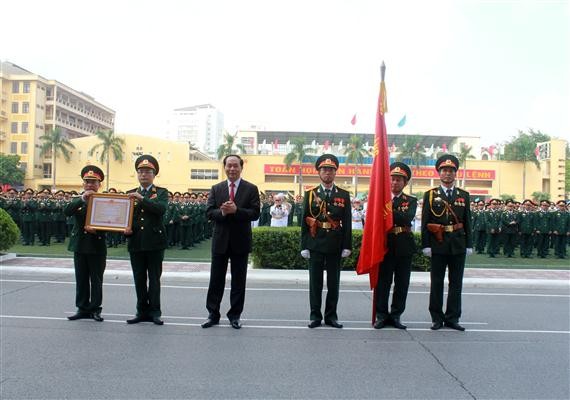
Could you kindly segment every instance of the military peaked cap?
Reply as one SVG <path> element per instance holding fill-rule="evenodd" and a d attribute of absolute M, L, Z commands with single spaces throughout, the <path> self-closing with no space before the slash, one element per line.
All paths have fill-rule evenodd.
<path fill-rule="evenodd" d="M 85 180 L 86 179 L 92 179 L 100 181 L 100 182 L 104 180 L 104 174 L 102 170 L 98 167 L 93 165 L 86 165 L 81 171 L 81 178 Z"/>
<path fill-rule="evenodd" d="M 459 166 L 459 160 L 454 155 L 450 154 L 444 154 L 437 159 L 436 164 L 436 169 L 438 172 L 441 168 L 446 167 L 450 167 L 456 169 L 454 170 L 458 170 Z"/>
<path fill-rule="evenodd" d="M 317 160 L 315 164 L 315 168 L 318 170 L 323 167 L 328 167 L 333 168 L 336 170 L 339 166 L 339 162 L 337 157 L 331 154 L 322 154 Z"/>
<path fill-rule="evenodd" d="M 158 162 L 153 156 L 149 155 L 140 155 L 135 162 L 135 169 L 137 170 L 141 168 L 146 168 L 153 169 L 156 175 L 159 171 L 159 164 Z"/>
<path fill-rule="evenodd" d="M 412 173 L 410 167 L 404 163 L 400 162 L 395 162 L 390 165 L 390 175 L 393 176 L 403 176 L 408 182 L 412 176 Z"/>

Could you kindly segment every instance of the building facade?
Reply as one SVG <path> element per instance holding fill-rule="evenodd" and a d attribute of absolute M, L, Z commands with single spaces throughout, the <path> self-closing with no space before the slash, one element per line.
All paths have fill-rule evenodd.
<path fill-rule="evenodd" d="M 167 138 L 174 141 L 191 143 L 200 151 L 214 156 L 221 142 L 224 130 L 224 118 L 223 113 L 210 104 L 203 104 L 194 106 L 176 109 L 172 113 L 168 125 L 168 131 Z"/>
<path fill-rule="evenodd" d="M 172 191 L 207 191 L 214 184 L 226 178 L 221 161 L 207 158 L 174 141 L 135 135 L 126 135 L 122 163 L 111 160 L 108 180 L 111 187 L 121 190 L 126 190 L 136 186 L 136 176 L 133 163 L 140 154 L 152 154 L 160 162 L 160 172 L 155 181 L 157 185 L 165 187 Z M 540 168 L 530 161 L 526 163 L 494 160 L 468 160 L 458 173 L 459 186 L 463 187 L 471 193 L 473 198 L 488 199 L 508 194 L 519 200 L 530 197 L 533 192 L 548 192 L 552 200 L 564 199 L 564 173 L 566 140 L 551 140 L 549 158 L 540 161 Z M 242 156 L 245 160 L 243 177 L 257 185 L 261 191 L 268 193 L 287 192 L 296 194 L 298 190 L 299 164 L 294 164 L 288 169 L 283 162 L 284 154 L 247 154 Z M 89 150 L 98 143 L 97 137 L 84 137 L 71 140 L 75 146 L 69 164 L 62 159 L 57 159 L 57 186 L 67 190 L 80 188 L 79 172 L 85 164 L 99 164 L 97 152 L 89 157 Z M 357 168 L 359 194 L 367 193 L 370 182 L 371 164 L 356 166 L 346 163 L 345 156 L 339 156 L 340 162 L 336 183 L 353 194 L 355 185 L 354 176 Z M 414 177 L 408 189 L 415 193 L 423 192 L 439 184 L 438 174 L 432 164 L 412 168 Z M 302 165 L 303 191 L 321 182 L 314 166 L 314 155 L 308 157 Z M 35 180 L 31 186 L 35 189 L 51 186 L 51 179 L 44 178 Z"/>
<path fill-rule="evenodd" d="M 90 96 L 54 80 L 49 80 L 9 62 L 0 62 L 0 152 L 7 154 L 16 154 L 20 156 L 21 167 L 25 172 L 25 186 L 34 185 L 36 181 L 51 176 L 51 155 L 40 157 L 41 136 L 58 127 L 66 137 L 71 139 L 92 136 L 99 130 L 114 129 L 115 111 L 97 102 Z"/>

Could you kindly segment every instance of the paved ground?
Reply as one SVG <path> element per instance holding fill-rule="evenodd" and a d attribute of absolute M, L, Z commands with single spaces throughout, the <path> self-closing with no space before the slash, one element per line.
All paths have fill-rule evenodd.
<path fill-rule="evenodd" d="M 365 399 L 393 398 L 444 399 L 568 399 L 570 395 L 569 367 L 570 363 L 570 294 L 567 287 L 531 288 L 473 287 L 464 291 L 462 323 L 469 329 L 464 333 L 447 330 L 430 332 L 427 309 L 428 289 L 419 284 L 411 288 L 403 320 L 409 327 L 408 332 L 389 329 L 377 331 L 370 327 L 370 295 L 366 279 L 343 283 L 338 311 L 345 329 L 320 328 L 313 330 L 306 328 L 308 313 L 308 293 L 306 281 L 249 279 L 243 330 L 235 331 L 224 320 L 220 326 L 205 330 L 198 327 L 206 315 L 204 303 L 207 285 L 200 272 L 165 274 L 162 284 L 163 317 L 167 324 L 161 327 L 146 323 L 132 326 L 124 322 L 134 313 L 135 295 L 131 277 L 128 270 L 108 269 L 105 277 L 103 323 L 91 321 L 67 321 L 65 317 L 73 313 L 74 281 L 70 266 L 46 267 L 28 260 L 34 267 L 4 263 L 0 268 L 0 398 L 133 398 L 300 398 L 342 398 Z M 227 290 L 222 310 L 228 308 Z M 264 270 L 276 279 L 282 275 Z M 542 282 L 543 276 L 531 279 Z"/>

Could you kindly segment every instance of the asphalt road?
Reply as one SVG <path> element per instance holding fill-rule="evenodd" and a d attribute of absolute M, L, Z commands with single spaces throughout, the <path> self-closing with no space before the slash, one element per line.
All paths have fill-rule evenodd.
<path fill-rule="evenodd" d="M 385 398 L 454 399 L 570 399 L 570 295 L 567 290 L 465 289 L 462 324 L 469 330 L 463 333 L 446 329 L 435 332 L 429 331 L 428 294 L 424 287 L 411 287 L 407 309 L 401 320 L 409 326 L 408 332 L 391 329 L 375 330 L 370 327 L 371 295 L 365 286 L 342 287 L 338 314 L 346 327 L 341 330 L 327 328 L 307 329 L 308 293 L 306 284 L 254 283 L 248 285 L 242 330 L 233 330 L 224 319 L 220 326 L 204 330 L 198 326 L 206 318 L 205 301 L 207 282 L 180 278 L 163 279 L 163 327 L 150 324 L 126 325 L 125 320 L 133 315 L 135 308 L 135 291 L 129 276 L 105 276 L 103 323 L 87 320 L 68 322 L 65 317 L 74 312 L 74 284 L 72 275 L 12 272 L 3 271 L 0 276 L 1 398 L 170 398 L 338 398 L 373 399 Z M 225 292 L 223 311 L 227 311 L 229 292 Z"/>

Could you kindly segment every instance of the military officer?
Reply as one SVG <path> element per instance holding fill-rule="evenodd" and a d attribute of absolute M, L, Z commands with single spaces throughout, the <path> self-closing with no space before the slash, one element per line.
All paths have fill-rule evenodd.
<path fill-rule="evenodd" d="M 535 226 L 537 242 L 536 244 L 537 248 L 537 253 L 538 257 L 542 258 L 546 258 L 548 256 L 549 248 L 549 239 L 552 232 L 551 225 L 551 214 L 549 210 L 551 203 L 547 200 L 540 200 L 540 210 L 535 213 Z"/>
<path fill-rule="evenodd" d="M 6 193 L 3 204 L 2 208 L 4 208 L 8 213 L 20 229 L 22 229 L 21 218 L 21 202 L 18 197 L 18 192 L 15 188 L 10 188 Z"/>
<path fill-rule="evenodd" d="M 39 238 L 42 246 L 50 246 L 51 242 L 52 222 L 52 212 L 54 209 L 54 203 L 51 199 L 51 191 L 46 188 L 38 193 L 37 210 L 37 220 L 39 227 Z"/>
<path fill-rule="evenodd" d="M 489 205 L 487 212 L 485 214 L 485 222 L 487 230 L 488 242 L 487 252 L 491 258 L 494 258 L 499 251 L 499 235 L 501 231 L 501 212 L 498 207 L 499 207 L 500 201 L 499 199 L 491 199 Z"/>
<path fill-rule="evenodd" d="M 191 222 L 192 214 L 192 205 L 190 202 L 190 193 L 186 192 L 183 195 L 183 201 L 180 206 L 179 210 L 180 226 L 180 235 L 181 249 L 188 249 L 193 246 L 192 229 L 192 220 Z"/>
<path fill-rule="evenodd" d="M 127 320 L 128 324 L 133 324 L 146 321 L 152 322 L 157 325 L 162 325 L 160 297 L 160 279 L 162 272 L 162 264 L 167 243 L 167 235 L 163 221 L 163 217 L 168 205 L 168 190 L 153 184 L 155 177 L 159 172 L 159 163 L 152 155 L 141 155 L 135 162 L 135 167 L 139 184 L 138 188 L 127 191 L 128 196 L 135 200 L 132 225 L 132 229 L 126 229 L 125 234 L 128 238 L 128 247 L 134 279 L 137 297 L 137 312 L 134 318 Z"/>
<path fill-rule="evenodd" d="M 387 325 L 391 325 L 398 329 L 407 329 L 406 325 L 400 323 L 400 317 L 405 309 L 411 271 L 412 258 L 416 248 L 414 237 L 412 231 L 412 223 L 415 217 L 417 206 L 417 199 L 402 192 L 412 175 L 411 169 L 406 164 L 399 162 L 394 162 L 390 166 L 392 201 L 393 227 L 388 235 L 388 250 L 380 266 L 378 278 L 376 302 L 376 321 L 374 325 L 374 329 L 381 329 Z M 388 303 L 392 281 L 394 281 L 394 288 L 391 307 L 388 311 Z"/>
<path fill-rule="evenodd" d="M 519 225 L 519 219 L 518 214 L 514 211 L 515 205 L 514 201 L 510 199 L 505 202 L 505 211 L 501 215 L 501 230 L 504 237 L 504 245 L 503 250 L 505 255 L 509 258 L 513 257 L 516 244 L 516 238 L 518 233 Z"/>
<path fill-rule="evenodd" d="M 473 230 L 475 249 L 478 255 L 484 253 L 487 239 L 486 234 L 485 209 L 485 203 L 482 199 L 476 202 L 476 207 L 472 214 L 473 220 Z"/>
<path fill-rule="evenodd" d="M 34 189 L 29 188 L 24 191 L 23 198 L 21 202 L 20 211 L 22 230 L 23 246 L 34 245 L 35 239 L 35 229 L 37 202 L 33 197 L 34 195 Z"/>
<path fill-rule="evenodd" d="M 556 202 L 557 210 L 553 212 L 552 227 L 552 231 L 554 236 L 555 246 L 555 257 L 563 259 L 566 255 L 566 242 L 567 238 L 570 234 L 570 215 L 566 209 L 566 204 L 564 200 L 560 200 Z"/>
<path fill-rule="evenodd" d="M 422 214 L 422 245 L 424 255 L 431 257 L 431 268 L 430 275 L 431 281 L 429 309 L 432 320 L 431 330 L 438 330 L 445 326 L 455 330 L 464 331 L 464 327 L 460 325 L 462 284 L 466 255 L 472 254 L 471 217 L 469 193 L 455 186 L 456 177 L 459 166 L 459 161 L 454 155 L 444 154 L 436 162 L 436 168 L 440 177 L 441 185 L 428 191 L 424 194 Z M 444 280 L 446 268 L 448 269 L 448 276 L 449 284 L 446 310 L 444 315 L 443 308 L 443 302 Z"/>
<path fill-rule="evenodd" d="M 323 154 L 317 160 L 315 166 L 319 174 L 321 184 L 305 193 L 304 201 L 303 222 L 301 233 L 301 256 L 309 261 L 310 311 L 310 319 L 309 328 L 315 328 L 321 325 L 323 317 L 321 310 L 323 282 L 323 271 L 327 271 L 327 293 L 324 316 L 325 324 L 337 328 L 344 326 L 338 322 L 337 307 L 339 292 L 339 284 L 341 265 L 341 258 L 346 258 L 351 254 L 352 244 L 351 205 L 349 193 L 335 185 L 334 181 L 339 164 L 337 157 L 331 154 Z"/>
<path fill-rule="evenodd" d="M 534 203 L 529 199 L 525 199 L 522 204 L 522 210 L 518 213 L 520 244 L 520 252 L 521 258 L 531 258 L 533 249 L 535 225 L 534 218 L 535 220 L 535 214 L 533 210 Z"/>
<path fill-rule="evenodd" d="M 81 196 L 76 197 L 64 207 L 64 216 L 73 217 L 75 221 L 71 234 L 68 249 L 74 253 L 74 261 L 76 284 L 76 302 L 77 311 L 74 315 L 68 316 L 68 320 L 93 319 L 100 322 L 104 321 L 101 314 L 103 278 L 106 262 L 107 251 L 105 233 L 86 226 L 87 204 L 91 196 L 99 190 L 101 183 L 104 179 L 104 175 L 101 169 L 93 165 L 87 165 L 81 171 L 84 191 Z"/>
<path fill-rule="evenodd" d="M 56 243 L 63 243 L 65 239 L 66 234 L 66 218 L 64 214 L 64 209 L 67 204 L 64 198 L 65 192 L 62 190 L 58 190 L 55 194 L 55 199 L 52 201 L 53 207 L 52 211 L 53 231 L 56 241 Z"/>

